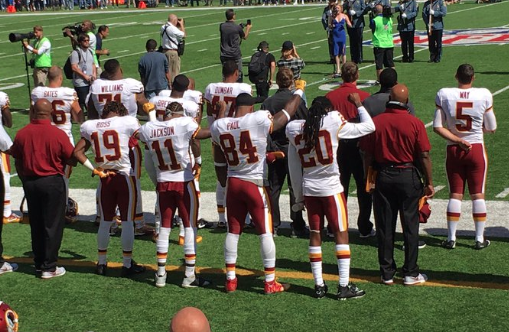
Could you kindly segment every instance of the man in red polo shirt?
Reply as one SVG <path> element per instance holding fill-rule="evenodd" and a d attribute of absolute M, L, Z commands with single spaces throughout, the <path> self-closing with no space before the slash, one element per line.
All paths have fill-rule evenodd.
<path fill-rule="evenodd" d="M 364 173 L 362 157 L 358 147 L 358 139 L 341 139 L 337 153 L 341 184 L 344 188 L 345 199 L 348 199 L 349 186 L 351 175 L 355 179 L 357 190 L 357 197 L 359 208 L 359 213 L 357 221 L 358 230 L 361 238 L 365 238 L 375 236 L 375 232 L 373 224 L 370 220 L 372 205 L 372 198 L 370 194 L 366 193 L 364 183 Z M 359 77 L 359 72 L 357 64 L 353 62 L 347 62 L 341 67 L 343 84 L 338 88 L 326 94 L 326 98 L 332 103 L 333 109 L 338 111 L 348 122 L 359 123 L 359 116 L 357 108 L 352 103 L 348 101 L 348 96 L 352 93 L 358 93 L 362 101 L 371 95 L 366 92 L 361 90 L 356 87 L 356 82 Z"/>
<path fill-rule="evenodd" d="M 58 252 L 61 244 L 65 222 L 66 200 L 66 188 L 64 180 L 64 169 L 66 164 L 76 167 L 76 162 L 73 156 L 74 147 L 70 142 L 67 134 L 51 123 L 52 104 L 47 99 L 39 99 L 34 106 L 34 119 L 17 133 L 10 151 L 15 160 L 16 168 L 22 182 L 29 209 L 32 243 L 36 272 L 41 272 L 41 278 L 47 279 L 64 275 L 66 271 L 63 267 L 57 267 Z"/>
<path fill-rule="evenodd" d="M 374 209 L 378 242 L 378 256 L 382 283 L 389 285 L 393 284 L 397 266 L 394 257 L 394 237 L 398 215 L 400 215 L 404 238 L 405 258 L 402 269 L 404 276 L 403 285 L 414 285 L 424 283 L 427 279 L 426 274 L 421 274 L 417 265 L 419 234 L 419 200 L 424 195 L 429 199 L 435 194 L 432 179 L 432 167 L 429 152 L 431 148 L 423 122 L 408 112 L 408 88 L 402 84 L 397 84 L 391 89 L 390 99 L 384 112 L 373 119 L 376 128 L 375 132 L 361 139 L 361 147 L 365 152 L 365 161 L 366 169 L 371 167 L 377 171 L 373 195 Z M 423 180 L 417 166 L 422 168 Z"/>

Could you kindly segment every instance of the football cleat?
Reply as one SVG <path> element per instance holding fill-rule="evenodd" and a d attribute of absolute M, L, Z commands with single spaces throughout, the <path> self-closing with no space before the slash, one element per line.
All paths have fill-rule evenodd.
<path fill-rule="evenodd" d="M 483 242 L 477 241 L 475 242 L 474 249 L 477 250 L 481 250 L 490 246 L 490 241 L 485 239 Z"/>
<path fill-rule="evenodd" d="M 107 272 L 107 265 L 105 264 L 98 264 L 96 265 L 96 269 L 95 271 L 97 275 L 100 275 L 105 276 Z"/>
<path fill-rule="evenodd" d="M 197 227 L 199 229 L 208 228 L 212 228 L 213 226 L 213 224 L 202 218 L 198 220 Z"/>
<path fill-rule="evenodd" d="M 339 300 L 345 300 L 355 298 L 361 298 L 365 295 L 365 291 L 361 290 L 355 285 L 351 283 L 346 286 L 338 286 L 338 291 L 337 295 Z"/>
<path fill-rule="evenodd" d="M 236 291 L 238 283 L 238 279 L 236 277 L 233 279 L 227 279 L 225 285 L 225 289 L 227 293 L 230 293 Z"/>
<path fill-rule="evenodd" d="M 321 285 L 323 286 L 315 285 L 315 297 L 319 299 L 320 299 L 326 296 L 327 292 L 328 292 L 328 288 L 326 284 Z"/>
<path fill-rule="evenodd" d="M 152 227 L 147 225 L 143 225 L 143 226 L 139 228 L 135 228 L 135 234 L 133 235 L 137 236 L 152 235 L 155 231 L 156 230 Z"/>
<path fill-rule="evenodd" d="M 184 288 L 189 288 L 204 287 L 208 286 L 212 283 L 211 282 L 205 279 L 198 276 L 195 276 L 191 277 L 186 277 L 183 279 L 182 286 Z"/>
<path fill-rule="evenodd" d="M 11 213 L 11 215 L 7 217 L 3 217 L 3 224 L 16 223 L 20 223 L 22 219 L 21 217 L 14 213 Z"/>
<path fill-rule="evenodd" d="M 446 249 L 455 249 L 456 243 L 456 241 L 452 240 L 448 241 L 450 240 L 444 240 L 441 244 L 442 247 Z"/>
<path fill-rule="evenodd" d="M 222 221 L 219 221 L 217 224 L 217 228 L 226 228 L 226 222 Z"/>
<path fill-rule="evenodd" d="M 264 289 L 265 294 L 268 295 L 286 291 L 290 288 L 290 284 L 284 283 L 280 283 L 275 280 L 274 280 L 270 282 L 265 282 Z"/>
<path fill-rule="evenodd" d="M 139 265 L 133 260 L 131 260 L 131 267 L 127 268 L 128 267 L 123 266 L 121 272 L 121 277 L 128 277 L 132 275 L 141 273 L 145 272 L 146 268 L 144 266 L 140 265 Z"/>
<path fill-rule="evenodd" d="M 156 272 L 155 277 L 155 286 L 159 288 L 161 288 L 165 286 L 166 285 L 167 273 L 164 273 L 164 275 L 158 275 Z"/>

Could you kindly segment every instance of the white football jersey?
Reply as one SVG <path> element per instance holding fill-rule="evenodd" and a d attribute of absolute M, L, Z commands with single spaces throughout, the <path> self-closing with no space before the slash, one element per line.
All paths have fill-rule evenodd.
<path fill-rule="evenodd" d="M 71 114 L 72 104 L 78 101 L 78 97 L 76 91 L 73 89 L 65 87 L 52 88 L 50 87 L 40 86 L 33 89 L 31 95 L 31 101 L 33 106 L 40 99 L 47 99 L 52 105 L 52 124 L 65 132 L 68 136 L 72 144 L 74 144 L 72 133 L 72 118 Z"/>
<path fill-rule="evenodd" d="M 146 143 L 156 170 L 158 182 L 183 182 L 192 181 L 194 178 L 192 170 L 193 160 L 190 144 L 190 140 L 198 132 L 199 126 L 195 119 L 190 117 L 179 117 L 166 121 L 150 121 L 143 125 L 139 130 L 139 139 Z"/>
<path fill-rule="evenodd" d="M 9 108 L 10 106 L 10 101 L 8 95 L 5 93 L 0 91 L 0 110 L 1 111 L 5 109 L 3 108 Z M 0 112 L 0 123 L 1 123 L 2 117 L 2 113 Z"/>
<path fill-rule="evenodd" d="M 244 93 L 252 94 L 252 90 L 251 85 L 244 83 L 226 83 L 220 82 L 218 83 L 210 83 L 206 88 L 204 98 L 206 100 L 213 105 L 218 101 L 225 101 L 226 107 L 225 117 L 233 117 L 235 109 L 235 102 L 236 98 L 239 94 Z M 213 117 L 214 121 L 218 117 L 214 109 Z"/>
<path fill-rule="evenodd" d="M 199 105 L 203 104 L 203 95 L 200 91 L 194 90 L 186 90 L 184 93 L 183 98 L 187 100 L 193 101 Z M 171 90 L 163 90 L 159 92 L 158 96 L 167 97 L 171 96 Z"/>
<path fill-rule="evenodd" d="M 228 177 L 234 177 L 247 180 L 267 180 L 266 152 L 267 146 L 267 136 L 272 130 L 272 117 L 269 111 L 261 110 L 238 118 L 222 118 L 215 121 L 210 128 L 213 142 L 220 146 L 224 154 L 228 164 Z"/>
<path fill-rule="evenodd" d="M 366 122 L 356 123 L 347 122 L 341 114 L 337 111 L 332 111 L 322 118 L 322 122 L 318 136 L 318 142 L 314 149 L 305 147 L 305 141 L 303 135 L 305 120 L 295 120 L 288 123 L 286 127 L 286 135 L 289 139 L 290 147 L 296 149 L 303 170 L 302 179 L 303 195 L 307 196 L 324 197 L 338 194 L 344 191 L 340 181 L 340 174 L 337 159 L 337 151 L 339 143 L 339 139 L 351 139 L 360 137 L 368 134 L 374 131 L 374 126 L 371 119 L 363 107 L 359 112 L 363 112 L 362 116 L 367 115 Z M 293 175 L 291 161 L 289 160 L 290 171 Z"/>
<path fill-rule="evenodd" d="M 86 103 L 91 98 L 100 117 L 102 116 L 104 105 L 108 102 L 113 100 L 122 103 L 126 108 L 130 116 L 136 117 L 138 108 L 136 100 L 136 95 L 144 92 L 143 84 L 140 81 L 129 78 L 118 80 L 114 80 L 96 79 L 90 87 L 90 91 Z"/>
<path fill-rule="evenodd" d="M 493 98 L 491 93 L 488 89 L 482 88 L 471 88 L 467 89 L 453 88 L 443 88 L 438 91 L 435 102 L 437 107 L 433 127 L 447 127 L 449 131 L 455 135 L 471 143 L 483 143 L 483 125 L 486 113 L 493 110 Z M 448 141 L 448 146 L 455 143 Z"/>
<path fill-rule="evenodd" d="M 131 163 L 129 157 L 129 153 L 130 149 L 129 144 L 131 138 L 136 131 L 140 128 L 140 124 L 136 118 L 128 116 L 117 116 L 105 119 L 88 120 L 81 125 L 81 136 L 90 142 L 94 153 L 94 159 L 97 166 L 107 170 L 116 170 L 131 175 L 132 173 Z"/>
<path fill-rule="evenodd" d="M 163 121 L 163 120 L 167 105 L 173 102 L 178 102 L 183 106 L 184 110 L 186 116 L 194 118 L 198 116 L 199 112 L 199 105 L 193 101 L 187 100 L 184 98 L 175 98 L 168 96 L 162 96 L 158 95 L 150 99 L 150 102 L 154 104 L 156 108 L 156 116 L 159 121 Z"/>

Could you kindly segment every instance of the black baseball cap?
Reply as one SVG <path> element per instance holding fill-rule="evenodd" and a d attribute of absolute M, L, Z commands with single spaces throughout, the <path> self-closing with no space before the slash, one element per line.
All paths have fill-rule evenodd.
<path fill-rule="evenodd" d="M 236 98 L 236 105 L 237 107 L 242 106 L 253 106 L 256 102 L 256 98 L 252 97 L 250 94 L 246 93 L 240 93 Z"/>
<path fill-rule="evenodd" d="M 268 42 L 264 41 L 260 42 L 258 46 L 258 50 L 264 49 L 265 48 L 269 48 L 269 46 Z"/>
<path fill-rule="evenodd" d="M 290 41 L 285 41 L 282 45 L 282 49 L 285 50 L 292 50 L 294 46 L 292 42 Z"/>

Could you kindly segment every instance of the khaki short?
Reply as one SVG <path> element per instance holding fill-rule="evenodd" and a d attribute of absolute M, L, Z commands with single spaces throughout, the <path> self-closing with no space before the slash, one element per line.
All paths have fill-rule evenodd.
<path fill-rule="evenodd" d="M 33 73 L 34 86 L 36 87 L 39 86 L 46 86 L 46 82 L 48 74 L 49 68 L 34 68 Z"/>

